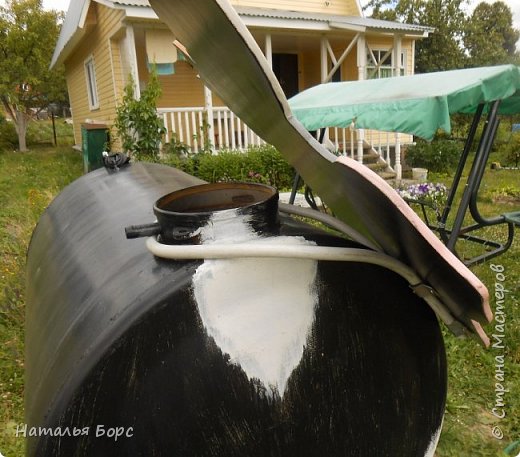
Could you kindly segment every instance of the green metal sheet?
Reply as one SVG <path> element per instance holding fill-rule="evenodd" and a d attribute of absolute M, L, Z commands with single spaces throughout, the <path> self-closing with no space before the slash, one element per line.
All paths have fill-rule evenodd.
<path fill-rule="evenodd" d="M 357 128 L 367 128 L 412 134 L 427 139 L 433 138 L 437 129 L 451 132 L 450 113 L 473 113 L 479 104 L 499 100 L 504 100 L 501 105 L 501 114 L 512 114 L 520 112 L 520 68 L 511 64 L 501 66 L 485 67 L 371 80 L 321 84 L 300 93 L 289 100 L 294 116 L 310 131 L 328 127 L 347 127 L 353 122 Z"/>

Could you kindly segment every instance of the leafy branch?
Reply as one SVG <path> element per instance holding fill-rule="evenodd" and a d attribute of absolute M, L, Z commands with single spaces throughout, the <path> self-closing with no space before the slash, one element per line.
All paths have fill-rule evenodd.
<path fill-rule="evenodd" d="M 157 115 L 156 106 L 157 100 L 162 94 L 155 67 L 152 70 L 147 86 L 141 93 L 139 99 L 136 99 L 134 78 L 130 75 L 124 90 L 122 101 L 116 110 L 116 117 L 114 125 L 124 150 L 137 158 L 145 156 L 151 158 L 158 158 L 161 141 L 165 132 L 165 129 Z"/>

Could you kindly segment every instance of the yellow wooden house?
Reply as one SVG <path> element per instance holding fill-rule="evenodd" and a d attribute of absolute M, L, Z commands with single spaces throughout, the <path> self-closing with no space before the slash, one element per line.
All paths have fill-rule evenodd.
<path fill-rule="evenodd" d="M 136 94 L 147 84 L 151 63 L 156 64 L 163 93 L 157 107 L 167 129 L 166 141 L 181 141 L 196 151 L 205 146 L 201 128 L 203 119 L 209 119 L 209 139 L 212 148 L 243 148 L 263 142 L 225 106 L 216 94 L 211 93 L 192 66 L 174 44 L 175 37 L 159 20 L 147 0 L 73 0 L 70 5 L 55 50 L 51 66 L 64 63 L 74 125 L 75 142 L 81 144 L 81 124 L 90 122 L 112 124 L 117 104 L 130 74 L 136 82 Z M 415 42 L 434 31 L 428 27 L 365 18 L 358 0 L 230 0 L 264 53 L 288 98 L 298 92 L 322 82 L 373 78 L 413 74 Z M 355 155 L 361 161 L 361 145 L 370 142 L 382 157 L 389 160 L 389 145 L 410 141 L 408 137 L 378 132 L 348 131 L 328 132 L 334 147 L 344 153 Z"/>

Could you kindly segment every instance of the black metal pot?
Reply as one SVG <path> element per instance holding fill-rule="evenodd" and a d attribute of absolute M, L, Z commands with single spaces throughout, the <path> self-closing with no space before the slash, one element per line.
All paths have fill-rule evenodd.
<path fill-rule="evenodd" d="M 133 238 L 158 235 L 161 242 L 167 244 L 196 243 L 199 231 L 216 212 L 223 213 L 227 212 L 230 218 L 240 215 L 249 215 L 248 221 L 256 232 L 274 232 L 278 224 L 278 191 L 274 188 L 263 184 L 232 182 L 225 182 L 193 186 L 164 195 L 155 202 L 153 209 L 157 218 L 157 222 L 141 225 L 130 226 L 125 228 L 127 238 Z"/>

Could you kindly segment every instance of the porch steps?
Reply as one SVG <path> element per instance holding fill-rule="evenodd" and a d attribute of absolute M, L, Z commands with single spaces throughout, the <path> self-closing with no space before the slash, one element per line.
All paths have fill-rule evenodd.
<path fill-rule="evenodd" d="M 369 143 L 365 141 L 363 149 L 363 164 L 375 172 L 384 179 L 388 181 L 396 178 L 396 173 L 390 168 L 386 162 L 376 151 Z M 339 149 L 343 151 L 343 144 L 339 143 Z M 347 150 L 351 150 L 349 143 Z"/>
<path fill-rule="evenodd" d="M 385 180 L 391 180 L 396 178 L 396 174 L 380 156 L 370 145 L 366 144 L 364 149 L 363 160 L 363 164 L 375 172 Z"/>

